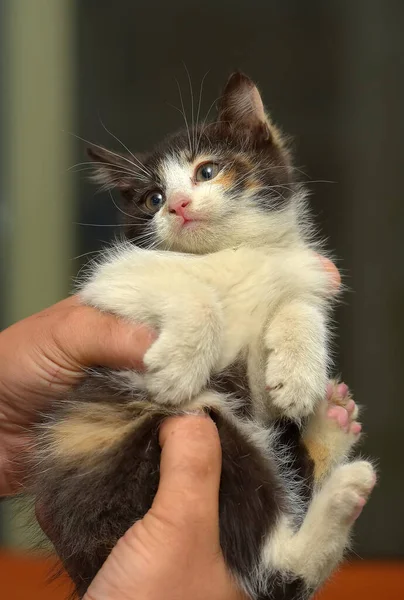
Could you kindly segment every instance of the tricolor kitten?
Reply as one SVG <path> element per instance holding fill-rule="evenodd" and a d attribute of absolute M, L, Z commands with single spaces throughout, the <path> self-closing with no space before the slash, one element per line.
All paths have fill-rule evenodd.
<path fill-rule="evenodd" d="M 149 509 L 159 482 L 158 426 L 166 416 L 201 409 L 208 411 L 217 424 L 223 448 L 223 466 L 220 495 L 220 529 L 222 550 L 229 569 L 245 592 L 253 599 L 308 598 L 336 566 L 346 548 L 355 511 L 363 504 L 375 481 L 372 466 L 365 461 L 345 462 L 359 432 L 356 407 L 344 387 L 330 384 L 327 403 L 327 314 L 331 293 L 329 279 L 313 250 L 303 188 L 295 182 L 290 157 L 281 135 L 266 116 L 258 90 L 247 77 L 237 72 L 230 79 L 221 98 L 217 120 L 173 136 L 150 154 L 139 157 L 96 148 L 90 150 L 98 183 L 122 191 L 127 222 L 127 242 L 116 246 L 92 267 L 80 294 L 84 302 L 127 319 L 152 325 L 160 334 L 145 356 L 146 372 L 98 370 L 47 418 L 38 437 L 35 491 L 53 529 L 57 551 L 74 582 L 80 599 L 119 537 Z M 153 250 L 134 246 L 130 238 L 144 240 Z"/>

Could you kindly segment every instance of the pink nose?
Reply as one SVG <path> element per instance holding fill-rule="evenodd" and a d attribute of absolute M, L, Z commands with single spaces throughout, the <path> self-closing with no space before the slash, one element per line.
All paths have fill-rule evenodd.
<path fill-rule="evenodd" d="M 184 210 L 191 202 L 191 200 L 185 196 L 181 195 L 175 195 L 169 200 L 168 204 L 169 212 L 173 214 L 178 214 L 176 215 L 184 216 Z"/>

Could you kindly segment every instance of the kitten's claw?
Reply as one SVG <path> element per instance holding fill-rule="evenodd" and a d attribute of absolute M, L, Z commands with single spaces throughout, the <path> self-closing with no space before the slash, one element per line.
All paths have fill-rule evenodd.
<path fill-rule="evenodd" d="M 293 369 L 290 368 L 288 360 L 280 353 L 273 351 L 269 355 L 267 364 L 266 375 L 266 390 L 270 397 L 273 406 L 278 410 L 280 414 L 294 420 L 299 420 L 313 413 L 315 407 L 324 396 L 324 392 L 326 385 L 325 368 L 323 372 L 314 373 L 303 365 L 295 364 Z"/>
<path fill-rule="evenodd" d="M 298 421 L 313 413 L 316 407 L 324 397 L 328 379 L 327 374 L 328 356 L 326 338 L 326 326 L 324 316 L 320 308 L 302 301 L 291 301 L 280 308 L 273 319 L 269 323 L 264 336 L 264 344 L 267 351 L 267 357 L 265 377 L 265 385 L 277 414 Z"/>

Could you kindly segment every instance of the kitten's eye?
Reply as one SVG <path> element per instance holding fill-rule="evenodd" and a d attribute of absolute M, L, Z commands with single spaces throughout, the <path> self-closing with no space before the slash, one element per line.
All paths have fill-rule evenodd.
<path fill-rule="evenodd" d="M 195 180 L 198 182 L 202 182 L 211 180 L 216 177 L 220 170 L 219 164 L 214 163 L 204 163 L 198 167 L 195 173 Z"/>
<path fill-rule="evenodd" d="M 148 194 L 145 199 L 145 205 L 147 209 L 151 212 L 156 212 L 160 209 L 164 202 L 164 197 L 162 193 L 158 191 L 153 191 Z"/>

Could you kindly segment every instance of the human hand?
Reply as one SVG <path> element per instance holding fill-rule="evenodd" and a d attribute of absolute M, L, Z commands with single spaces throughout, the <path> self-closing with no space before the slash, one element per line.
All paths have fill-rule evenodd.
<path fill-rule="evenodd" d="M 85 368 L 92 366 L 105 366 L 113 368 L 141 368 L 143 355 L 153 340 L 153 333 L 144 326 L 133 326 L 112 316 L 83 305 L 73 296 L 19 322 L 0 333 L 0 497 L 18 491 L 19 483 L 16 471 L 16 458 L 28 444 L 30 427 L 38 418 L 38 411 L 42 411 L 55 399 L 62 396 L 85 375 Z"/>
<path fill-rule="evenodd" d="M 333 262 L 329 259 L 319 254 L 318 256 L 323 265 L 323 267 L 328 273 L 331 279 L 335 292 L 338 292 L 341 284 L 341 277 L 339 272 L 337 268 Z"/>
<path fill-rule="evenodd" d="M 240 591 L 229 573 L 221 550 L 219 536 L 219 488 L 221 468 L 221 446 L 216 426 L 208 416 L 187 416 L 167 419 L 160 428 L 160 442 L 162 449 L 159 488 L 152 506 L 143 519 L 134 524 L 118 542 L 88 589 L 83 600 L 162 600 L 207 600 L 246 600 L 247 596 Z"/>

